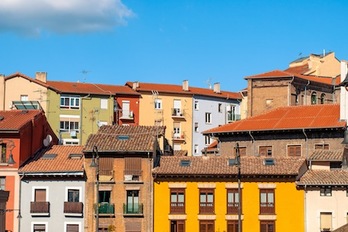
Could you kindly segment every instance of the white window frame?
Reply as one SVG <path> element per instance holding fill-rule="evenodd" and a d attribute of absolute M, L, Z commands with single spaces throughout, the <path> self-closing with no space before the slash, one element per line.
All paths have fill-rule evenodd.
<path fill-rule="evenodd" d="M 218 112 L 221 113 L 222 111 L 222 103 L 218 103 Z"/>
<path fill-rule="evenodd" d="M 208 136 L 204 136 L 205 142 L 206 147 L 207 146 L 211 144 L 211 138 Z"/>
<path fill-rule="evenodd" d="M 205 123 L 208 124 L 212 124 L 212 113 L 210 112 L 206 112 L 205 115 Z"/>
<path fill-rule="evenodd" d="M 60 117 L 59 128 L 60 132 L 69 132 L 69 134 L 72 130 L 78 132 L 80 131 L 80 116 L 78 115 L 60 115 Z M 77 128 L 71 129 L 70 127 L 70 123 L 77 123 Z M 65 129 L 65 123 L 68 123 L 68 129 Z M 61 122 L 64 122 L 64 128 L 61 127 Z"/>
<path fill-rule="evenodd" d="M 108 109 L 108 99 L 104 98 L 101 98 L 100 101 L 100 108 L 103 109 Z"/>
<path fill-rule="evenodd" d="M 199 149 L 199 145 L 197 144 L 195 144 L 194 147 L 194 154 L 198 154 L 199 152 L 198 153 Z"/>
<path fill-rule="evenodd" d="M 198 101 L 194 101 L 194 110 L 199 110 L 199 102 Z"/>
<path fill-rule="evenodd" d="M 194 126 L 194 130 L 195 132 L 199 132 L 199 123 L 197 122 L 195 122 Z"/>
<path fill-rule="evenodd" d="M 31 232 L 34 232 L 34 225 L 39 224 L 44 224 L 45 226 L 45 232 L 48 232 L 48 222 L 31 222 Z"/>
<path fill-rule="evenodd" d="M 29 101 L 29 99 L 28 95 L 24 94 L 22 95 L 20 95 L 20 101 Z"/>
<path fill-rule="evenodd" d="M 80 145 L 80 140 L 78 139 L 62 139 L 63 145 Z"/>
<path fill-rule="evenodd" d="M 74 221 L 72 222 L 64 222 L 64 232 L 67 232 L 67 225 L 79 225 L 79 232 L 82 232 L 81 223 L 81 222 Z"/>
<path fill-rule="evenodd" d="M 162 99 L 160 99 L 156 98 L 154 101 L 154 108 L 157 109 L 162 109 Z"/>
<path fill-rule="evenodd" d="M 78 187 L 70 186 L 72 187 L 68 186 L 70 187 L 65 187 L 65 202 L 69 201 L 68 200 L 68 190 L 78 190 L 79 192 L 79 202 L 82 202 L 82 187 Z"/>
<path fill-rule="evenodd" d="M 63 96 L 60 96 L 60 108 L 65 109 L 80 109 L 81 101 L 80 96 L 65 95 L 61 95 Z M 65 105 L 64 103 L 65 103 L 65 99 L 69 99 L 69 101 L 68 105 Z M 64 101 L 63 105 L 62 103 L 62 99 L 64 99 Z"/>

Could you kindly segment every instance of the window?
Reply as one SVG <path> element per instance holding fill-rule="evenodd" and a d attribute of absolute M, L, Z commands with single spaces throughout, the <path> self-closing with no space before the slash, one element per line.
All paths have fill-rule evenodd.
<path fill-rule="evenodd" d="M 262 156 L 272 156 L 272 146 L 260 146 L 259 149 L 259 155 Z"/>
<path fill-rule="evenodd" d="M 42 187 L 40 188 L 33 188 L 32 201 L 30 205 L 30 212 L 31 214 L 44 215 L 49 215 L 50 210 L 47 193 L 48 192 L 48 188 L 44 188 Z"/>
<path fill-rule="evenodd" d="M 173 214 L 185 214 L 185 189 L 171 189 L 170 192 L 170 213 Z"/>
<path fill-rule="evenodd" d="M 20 95 L 20 101 L 28 101 L 29 100 L 28 95 Z"/>
<path fill-rule="evenodd" d="M 240 156 L 245 156 L 246 154 L 246 147 L 239 147 L 239 150 Z M 233 149 L 233 155 L 236 156 L 236 149 Z"/>
<path fill-rule="evenodd" d="M 198 144 L 195 144 L 194 147 L 194 154 L 198 154 L 198 150 L 199 148 Z"/>
<path fill-rule="evenodd" d="M 105 99 L 101 98 L 100 101 L 100 108 L 103 109 L 108 109 L 108 99 Z"/>
<path fill-rule="evenodd" d="M 311 103 L 312 105 L 317 104 L 317 96 L 316 92 L 313 92 L 311 95 Z"/>
<path fill-rule="evenodd" d="M 320 104 L 325 104 L 325 98 L 326 96 L 323 92 L 320 97 Z"/>
<path fill-rule="evenodd" d="M 215 230 L 214 221 L 210 220 L 200 220 L 199 223 L 199 232 L 214 232 Z"/>
<path fill-rule="evenodd" d="M 301 145 L 288 145 L 288 156 L 301 156 Z"/>
<path fill-rule="evenodd" d="M 125 160 L 125 167 L 124 171 L 125 177 L 129 175 L 129 179 L 127 180 L 134 181 L 140 181 L 140 178 L 142 173 L 141 158 L 133 157 L 126 157 Z"/>
<path fill-rule="evenodd" d="M 4 177 L 0 177 L 0 190 L 5 190 L 5 182 L 6 178 Z"/>
<path fill-rule="evenodd" d="M 141 213 L 141 207 L 139 201 L 139 190 L 127 190 L 127 200 L 126 209 L 126 213 L 136 214 Z"/>
<path fill-rule="evenodd" d="M 194 108 L 195 110 L 199 110 L 199 105 L 198 101 L 195 101 L 194 104 Z"/>
<path fill-rule="evenodd" d="M 63 132 L 79 131 L 79 122 L 69 121 L 60 121 L 60 131 Z"/>
<path fill-rule="evenodd" d="M 210 145 L 211 141 L 211 140 L 210 136 L 204 136 L 205 141 L 205 145 Z"/>
<path fill-rule="evenodd" d="M 171 223 L 170 226 L 170 232 L 184 232 L 185 230 L 185 221 L 183 220 L 173 220 L 169 223 Z"/>
<path fill-rule="evenodd" d="M 162 100 L 160 99 L 155 99 L 154 104 L 154 108 L 157 109 L 162 109 Z"/>
<path fill-rule="evenodd" d="M 260 232 L 275 232 L 275 221 L 261 221 L 260 224 Z"/>
<path fill-rule="evenodd" d="M 228 220 L 227 223 L 227 232 L 238 232 L 238 220 Z M 241 228 L 242 230 L 242 225 Z"/>
<path fill-rule="evenodd" d="M 45 232 L 46 230 L 46 225 L 44 224 L 33 224 L 33 232 Z"/>
<path fill-rule="evenodd" d="M 214 189 L 200 189 L 200 204 L 199 213 L 202 214 L 213 214 L 214 212 Z"/>
<path fill-rule="evenodd" d="M 274 193 L 274 189 L 260 189 L 260 214 L 273 214 L 275 213 L 275 209 L 274 198 L 275 200 Z"/>
<path fill-rule="evenodd" d="M 332 196 L 332 190 L 330 186 L 324 186 L 326 187 L 321 187 L 320 190 L 320 196 Z"/>
<path fill-rule="evenodd" d="M 175 122 L 173 126 L 173 137 L 176 138 L 180 138 L 181 136 L 180 128 L 180 124 L 179 122 Z"/>
<path fill-rule="evenodd" d="M 1 152 L 0 156 L 1 155 L 0 159 L 0 163 L 5 163 L 7 162 L 6 155 L 7 151 L 6 153 L 7 149 L 6 148 L 6 143 L 3 143 L 1 144 L 0 145 Z"/>
<path fill-rule="evenodd" d="M 330 212 L 321 212 L 320 215 L 320 231 L 324 232 L 325 231 L 329 231 L 327 232 L 331 231 L 332 227 L 332 213 Z"/>
<path fill-rule="evenodd" d="M 221 114 L 222 110 L 222 104 L 220 103 L 218 103 L 218 112 L 220 112 Z"/>
<path fill-rule="evenodd" d="M 107 191 L 109 190 L 105 191 L 101 190 L 99 192 L 99 203 L 110 203 L 111 191 Z"/>
<path fill-rule="evenodd" d="M 239 197 L 238 190 L 239 189 L 227 189 L 227 214 L 238 214 L 239 203 L 241 203 L 241 201 Z"/>
<path fill-rule="evenodd" d="M 205 113 L 205 121 L 207 124 L 211 124 L 212 122 L 211 113 Z"/>
<path fill-rule="evenodd" d="M 266 99 L 266 107 L 271 107 L 273 102 L 273 99 Z"/>
<path fill-rule="evenodd" d="M 68 197 L 67 201 L 70 202 L 80 202 L 80 193 L 79 189 L 68 189 Z"/>
<path fill-rule="evenodd" d="M 61 96 L 60 101 L 60 108 L 73 109 L 79 109 L 80 107 L 80 98 L 75 96 Z"/>
<path fill-rule="evenodd" d="M 34 192 L 34 202 L 46 202 L 46 189 L 35 189 Z"/>
<path fill-rule="evenodd" d="M 194 130 L 195 132 L 199 132 L 199 129 L 198 124 L 199 126 L 198 122 L 195 122 Z"/>
<path fill-rule="evenodd" d="M 66 232 L 79 232 L 79 224 L 66 224 Z"/>
<path fill-rule="evenodd" d="M 315 150 L 320 149 L 329 150 L 329 144 L 315 144 Z"/>

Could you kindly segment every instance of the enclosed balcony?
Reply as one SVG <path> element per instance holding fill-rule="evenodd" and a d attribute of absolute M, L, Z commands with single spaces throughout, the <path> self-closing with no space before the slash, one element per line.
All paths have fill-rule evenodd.
<path fill-rule="evenodd" d="M 239 114 L 237 114 L 229 112 L 227 114 L 227 120 L 228 122 L 232 122 L 241 120 L 241 115 Z"/>
<path fill-rule="evenodd" d="M 81 202 L 64 202 L 64 213 L 65 215 L 74 216 L 82 216 L 83 212 L 83 203 Z"/>
<path fill-rule="evenodd" d="M 31 202 L 30 209 L 30 213 L 33 215 L 44 216 L 48 216 L 50 213 L 50 202 Z"/>

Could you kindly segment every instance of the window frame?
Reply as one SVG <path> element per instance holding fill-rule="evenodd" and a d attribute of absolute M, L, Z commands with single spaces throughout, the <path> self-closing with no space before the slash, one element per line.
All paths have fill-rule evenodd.
<path fill-rule="evenodd" d="M 314 92 L 312 92 L 311 97 L 311 105 L 315 105 L 318 104 L 317 98 L 317 94 L 314 90 Z"/>
<path fill-rule="evenodd" d="M 275 221 L 271 220 L 261 220 L 260 223 L 260 232 L 275 232 L 276 230 Z M 273 230 L 271 230 L 268 228 L 267 228 L 270 224 L 271 225 L 273 226 Z M 266 229 L 267 230 L 263 230 L 262 226 L 266 226 Z"/>
<path fill-rule="evenodd" d="M 315 150 L 320 149 L 325 150 L 329 150 L 330 149 L 330 145 L 326 143 L 317 143 L 319 144 L 315 144 L 314 147 Z"/>
<path fill-rule="evenodd" d="M 194 101 L 194 110 L 197 110 L 195 111 L 199 110 L 199 101 L 195 100 L 197 101 Z"/>
<path fill-rule="evenodd" d="M 238 220 L 227 220 L 227 232 L 238 232 Z M 242 230 L 242 221 L 241 223 L 241 232 Z M 233 228 L 230 228 L 231 227 Z"/>
<path fill-rule="evenodd" d="M 45 225 L 45 229 L 44 232 L 48 231 L 48 222 L 31 222 L 31 232 L 40 232 L 43 230 L 39 231 L 41 230 L 34 230 L 34 227 L 37 225 Z"/>
<path fill-rule="evenodd" d="M 170 232 L 185 232 L 185 220 L 170 220 Z M 182 228 L 177 228 L 180 226 L 182 226 Z M 174 227 L 176 228 L 173 228 Z"/>
<path fill-rule="evenodd" d="M 68 202 L 82 202 L 82 188 L 80 187 L 69 187 L 71 186 L 64 188 L 66 189 L 65 192 L 65 201 Z M 78 192 L 78 201 L 69 201 L 69 190 L 79 191 Z"/>
<path fill-rule="evenodd" d="M 6 190 L 6 177 L 4 176 L 0 176 L 0 190 Z"/>
<path fill-rule="evenodd" d="M 260 156 L 264 156 L 271 157 L 272 155 L 272 146 L 262 145 L 260 145 L 258 151 L 259 149 L 259 154 Z M 264 152 L 266 154 L 261 154 Z"/>
<path fill-rule="evenodd" d="M 170 214 L 185 214 L 185 210 L 186 206 L 185 201 L 185 189 L 183 188 L 171 188 L 170 191 Z M 180 199 L 180 196 L 182 195 L 183 200 L 181 203 Z M 177 201 L 171 201 L 173 200 L 173 196 L 175 196 L 176 200 Z"/>
<path fill-rule="evenodd" d="M 110 99 L 104 98 L 100 98 L 100 109 L 106 109 L 107 111 L 108 107 L 108 100 Z"/>
<path fill-rule="evenodd" d="M 210 112 L 206 112 L 205 115 L 205 123 L 208 124 L 212 124 L 212 113 Z"/>
<path fill-rule="evenodd" d="M 7 163 L 7 144 L 5 143 L 0 143 L 0 163 Z"/>
<path fill-rule="evenodd" d="M 260 215 L 274 215 L 275 213 L 275 189 L 259 189 L 259 193 L 260 211 Z M 264 202 L 263 203 L 262 196 L 264 193 L 266 198 Z"/>
<path fill-rule="evenodd" d="M 329 197 L 333 196 L 332 195 L 332 190 L 331 186 L 324 186 L 320 187 L 320 196 Z"/>
<path fill-rule="evenodd" d="M 298 144 L 289 144 L 291 145 L 287 145 L 287 150 L 288 156 L 295 157 L 301 157 L 302 155 L 302 146 Z M 300 155 L 296 155 L 299 153 L 300 153 Z"/>
<path fill-rule="evenodd" d="M 199 214 L 214 214 L 215 212 L 215 196 L 214 192 L 215 192 L 213 188 L 200 188 L 199 191 Z M 205 201 L 201 201 L 203 200 L 202 197 L 206 198 L 205 199 Z M 210 198 L 212 198 L 212 201 L 210 201 Z"/>
<path fill-rule="evenodd" d="M 213 220 L 199 220 L 199 231 L 202 232 L 214 232 L 215 230 L 215 221 Z M 212 226 L 211 230 L 209 230 L 209 225 L 213 225 Z M 204 226 L 206 228 L 201 228 Z"/>
<path fill-rule="evenodd" d="M 160 99 L 156 98 L 154 101 L 154 109 L 158 110 L 162 109 L 162 99 Z"/>
<path fill-rule="evenodd" d="M 60 97 L 60 108 L 63 109 L 80 109 L 81 101 L 81 100 L 80 96 L 68 95 L 63 95 L 61 96 Z M 65 101 L 69 100 L 68 101 L 68 102 Z"/>
<path fill-rule="evenodd" d="M 221 113 L 222 113 L 222 103 L 218 103 L 218 112 Z"/>
<path fill-rule="evenodd" d="M 241 210 L 242 208 L 242 191 L 240 191 L 240 197 L 237 195 L 239 195 L 238 190 L 237 188 L 229 188 L 226 190 L 226 194 L 227 200 L 226 198 L 227 208 L 227 214 L 238 214 L 239 204 L 241 204 Z M 229 195 L 232 194 L 232 201 L 230 201 L 230 199 Z M 238 200 L 236 200 L 236 197 L 238 197 Z"/>

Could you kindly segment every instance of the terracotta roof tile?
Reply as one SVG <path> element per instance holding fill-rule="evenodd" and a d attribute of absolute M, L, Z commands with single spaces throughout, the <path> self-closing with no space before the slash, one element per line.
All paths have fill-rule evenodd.
<path fill-rule="evenodd" d="M 85 94 L 90 94 L 109 95 L 124 94 L 137 95 L 141 95 L 127 86 L 115 85 L 98 84 L 88 83 L 70 82 L 54 81 L 47 81 L 47 83 L 50 87 L 59 92 L 64 93 Z"/>
<path fill-rule="evenodd" d="M 174 156 L 187 156 L 188 151 L 186 150 L 174 150 Z"/>
<path fill-rule="evenodd" d="M 83 147 L 81 146 L 73 146 L 55 145 L 39 153 L 19 170 L 19 172 L 24 173 L 47 173 L 68 172 L 81 172 L 84 170 L 83 165 L 83 151 L 82 153 Z M 70 154 L 80 154 L 82 158 L 72 158 L 74 159 L 69 158 Z M 56 156 L 53 155 L 56 154 Z"/>
<path fill-rule="evenodd" d="M 213 133 L 236 132 L 259 131 L 301 129 L 309 129 L 332 128 L 345 128 L 347 122 L 343 121 L 340 121 L 340 106 L 337 104 L 327 104 L 325 105 L 295 106 L 285 107 L 280 107 L 262 114 L 242 120 L 220 126 L 203 132 L 204 134 Z"/>
<path fill-rule="evenodd" d="M 33 82 L 42 86 L 47 87 L 49 86 L 45 83 L 41 81 L 30 77 L 19 72 L 18 72 L 16 73 L 15 73 L 5 77 L 5 80 L 7 80 L 17 77 L 21 77 L 31 82 Z"/>
<path fill-rule="evenodd" d="M 298 185 L 348 185 L 348 170 L 343 170 L 339 169 L 341 170 L 308 170 L 300 179 L 298 183 Z"/>
<path fill-rule="evenodd" d="M 220 91 L 220 93 L 216 93 L 212 90 L 214 89 L 203 88 L 193 87 L 189 86 L 188 91 L 183 90 L 183 87 L 180 85 L 165 84 L 145 83 L 140 82 L 137 91 L 142 92 L 146 92 L 157 91 L 161 94 L 162 93 L 187 94 L 185 95 L 197 95 L 214 97 L 228 99 L 241 99 L 242 97 L 240 93 L 236 92 Z M 132 88 L 133 84 L 133 82 L 128 82 L 125 84 L 131 88 Z"/>
<path fill-rule="evenodd" d="M 346 224 L 332 231 L 333 232 L 348 232 L 348 224 Z"/>
<path fill-rule="evenodd" d="M 24 111 L 20 110 L 11 110 L 7 111 L 0 111 L 0 131 L 13 130 L 18 130 L 33 119 L 38 115 L 42 114 L 44 113 L 40 110 L 28 110 Z"/>
<path fill-rule="evenodd" d="M 154 140 L 156 136 L 163 136 L 165 131 L 165 126 L 129 126 L 111 125 L 107 125 L 99 128 L 98 132 L 89 136 L 85 146 L 84 151 L 88 152 L 92 151 L 94 146 L 97 146 L 98 151 L 105 152 L 152 152 L 154 148 Z"/>
<path fill-rule="evenodd" d="M 284 71 L 286 72 L 298 74 L 302 74 L 302 75 L 307 72 L 309 71 L 309 67 L 308 64 L 306 64 L 302 65 L 293 67 L 290 67 L 285 70 Z"/>
<path fill-rule="evenodd" d="M 158 176 L 171 176 L 176 175 L 180 176 L 191 175 L 236 175 L 238 171 L 237 166 L 229 166 L 229 160 L 232 157 L 214 156 L 189 156 L 185 157 L 167 156 L 162 156 L 160 162 L 160 166 L 154 169 L 153 173 Z M 273 158 L 274 162 L 274 165 L 264 165 L 264 157 L 241 156 L 241 175 L 298 175 L 300 167 L 304 164 L 305 160 L 301 158 L 295 158 L 285 157 Z M 181 160 L 186 160 L 190 162 L 190 166 L 181 166 L 180 164 Z"/>
<path fill-rule="evenodd" d="M 342 161 L 343 159 L 343 149 L 337 150 L 329 150 L 320 149 L 316 150 L 310 155 L 309 160 L 316 161 Z"/>

